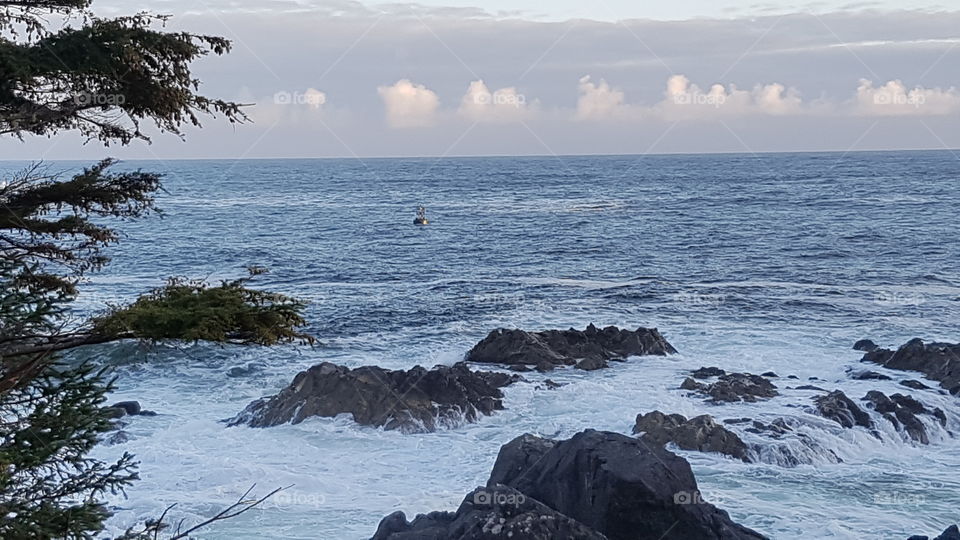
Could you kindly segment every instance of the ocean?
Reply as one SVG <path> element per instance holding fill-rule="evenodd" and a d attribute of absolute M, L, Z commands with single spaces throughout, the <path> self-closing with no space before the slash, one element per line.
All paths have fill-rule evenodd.
<path fill-rule="evenodd" d="M 290 486 L 256 510 L 204 529 L 198 539 L 369 539 L 383 515 L 454 509 L 468 492 L 485 482 L 500 446 L 524 432 L 563 439 L 588 427 L 629 433 L 638 414 L 652 411 L 731 418 L 802 418 L 825 453 L 800 466 L 786 467 L 774 452 L 752 465 L 714 454 L 677 451 L 691 462 L 705 499 L 728 511 L 734 520 L 774 538 L 905 538 L 913 534 L 935 534 L 956 521 L 960 495 L 957 397 L 903 388 L 897 381 L 921 376 L 870 367 L 894 377 L 888 381 L 851 380 L 847 370 L 861 369 L 854 341 L 869 337 L 882 346 L 897 346 L 912 338 L 956 342 L 960 336 L 960 159 L 954 152 L 923 152 L 327 160 L 129 161 L 117 166 L 165 173 L 162 216 L 118 224 L 126 235 L 108 251 L 114 262 L 86 283 L 75 310 L 83 316 L 161 285 L 167 275 L 217 280 L 241 277 L 253 263 L 270 269 L 254 286 L 309 299 L 309 329 L 319 344 L 268 348 L 181 344 L 115 344 L 73 353 L 113 367 L 118 378 L 113 400 L 136 399 L 159 416 L 132 419 L 129 443 L 97 447 L 96 457 L 113 460 L 127 450 L 141 461 L 141 479 L 123 496 L 111 497 L 110 535 L 177 505 L 170 514 L 193 524 L 213 514 L 256 483 L 255 495 Z M 455 363 L 493 328 L 583 328 L 588 324 L 657 327 L 681 354 L 638 358 L 593 373 L 570 369 L 524 375 L 533 382 L 505 388 L 505 410 L 472 424 L 430 434 L 405 434 L 358 426 L 346 416 L 268 428 L 227 427 L 223 424 L 253 400 L 284 388 L 300 370 L 324 361 L 350 366 L 377 365 L 392 369 Z M 931 426 L 931 445 L 909 442 L 890 427 L 879 439 L 860 429 L 845 429 L 812 413 L 812 392 L 793 388 L 815 377 L 817 386 L 842 389 L 855 400 L 870 390 L 910 394 L 947 412 L 947 427 Z M 688 371 L 703 365 L 753 373 L 776 372 L 781 396 L 765 402 L 712 405 L 678 388 Z M 411 224 L 418 204 L 426 206 L 430 226 Z M 553 390 L 535 388 L 546 377 L 566 385 Z M 80 163 L 55 162 L 51 165 L 69 171 Z M 766 440 L 743 432 L 748 443 Z M 826 450 L 844 462 L 826 460 Z"/>

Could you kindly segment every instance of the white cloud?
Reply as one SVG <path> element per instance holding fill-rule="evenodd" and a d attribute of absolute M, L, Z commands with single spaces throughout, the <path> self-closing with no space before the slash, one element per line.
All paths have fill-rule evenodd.
<path fill-rule="evenodd" d="M 530 115 L 531 111 L 530 105 L 524 95 L 517 92 L 516 88 L 512 87 L 504 88 L 491 92 L 482 80 L 471 82 L 467 92 L 462 98 L 458 114 L 477 122 L 507 122 L 524 118 Z"/>
<path fill-rule="evenodd" d="M 668 79 L 665 94 L 666 99 L 653 107 L 659 114 L 670 119 L 692 119 L 719 115 L 738 116 L 754 114 L 781 115 L 798 114 L 803 112 L 803 103 L 798 91 L 778 83 L 758 84 L 751 90 L 742 90 L 733 85 L 713 84 L 706 92 L 683 75 L 674 75 Z"/>
<path fill-rule="evenodd" d="M 387 120 L 390 126 L 397 128 L 429 126 L 435 122 L 436 113 L 440 104 L 438 95 L 421 84 L 415 84 L 407 79 L 403 79 L 391 86 L 382 86 L 378 88 L 378 92 L 386 108 Z"/>
<path fill-rule="evenodd" d="M 612 88 L 603 78 L 597 83 L 592 82 L 590 76 L 583 76 L 579 82 L 579 96 L 577 107 L 576 117 L 581 120 L 597 120 L 623 117 L 629 111 L 625 103 L 625 96 L 622 91 Z"/>
<path fill-rule="evenodd" d="M 861 79 L 855 96 L 854 110 L 857 114 L 873 116 L 930 115 L 945 115 L 960 112 L 960 91 L 954 87 L 946 89 L 917 87 L 908 90 L 901 80 L 892 80 L 879 87 L 874 87 L 872 81 Z"/>

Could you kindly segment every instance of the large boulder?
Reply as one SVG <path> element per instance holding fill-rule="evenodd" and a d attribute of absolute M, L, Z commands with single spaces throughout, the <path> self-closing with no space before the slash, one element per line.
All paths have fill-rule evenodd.
<path fill-rule="evenodd" d="M 505 484 L 563 514 L 570 517 L 613 540 L 710 539 L 755 539 L 763 536 L 732 521 L 727 513 L 702 500 L 695 478 L 686 460 L 664 449 L 621 434 L 586 430 L 568 440 L 538 447 L 548 449 L 534 461 L 529 454 L 511 451 L 501 452 L 493 470 L 513 471 L 513 474 L 499 474 L 490 480 Z"/>
<path fill-rule="evenodd" d="M 438 366 L 431 370 L 418 366 L 408 370 L 389 370 L 374 366 L 353 369 L 324 362 L 298 374 L 290 385 L 274 396 L 254 401 L 240 414 L 228 421 L 229 425 L 245 424 L 254 427 L 268 427 L 290 422 L 295 424 L 313 416 L 330 417 L 349 412 L 358 424 L 412 432 L 428 432 L 444 426 L 454 426 L 463 421 L 474 422 L 481 415 L 488 415 L 503 408 L 501 388 L 519 380 L 519 376 L 500 373 L 471 371 L 463 362 L 450 366 Z"/>
<path fill-rule="evenodd" d="M 825 395 L 815 397 L 814 401 L 816 405 L 817 412 L 824 417 L 833 420 L 846 428 L 850 428 L 857 426 L 873 429 L 874 425 L 868 413 L 863 410 L 840 390 L 836 390 Z"/>
<path fill-rule="evenodd" d="M 434 512 L 416 517 L 412 522 L 408 522 L 403 512 L 395 512 L 382 520 L 372 540 L 495 540 L 500 539 L 523 540 L 547 540 L 564 539 L 607 540 L 605 536 L 527 496 L 507 486 L 497 486 L 490 488 L 479 488 L 467 495 L 456 512 Z"/>
<path fill-rule="evenodd" d="M 514 540 L 582 539 L 587 540 L 684 540 L 691 538 L 735 540 L 762 539 L 762 535 L 733 522 L 725 512 L 702 500 L 689 464 L 682 458 L 668 451 L 621 434 L 588 430 L 565 441 L 555 441 L 530 435 L 521 436 L 502 447 L 487 485 L 469 494 L 456 512 L 435 512 L 418 516 L 410 523 L 402 513 L 391 514 L 382 520 L 372 540 L 489 540 L 507 538 Z"/>
<path fill-rule="evenodd" d="M 941 386 L 955 395 L 960 394 L 960 344 L 936 343 L 925 344 L 920 338 L 914 338 L 895 351 L 879 348 L 870 351 L 865 354 L 862 361 L 878 364 L 890 369 L 918 371 L 924 373 L 928 378 L 940 382 Z"/>
<path fill-rule="evenodd" d="M 712 383 L 701 383 L 689 377 L 681 383 L 681 389 L 692 390 L 707 396 L 709 401 L 716 402 L 754 402 L 778 396 L 777 386 L 764 377 L 747 373 L 725 373 L 717 368 L 709 368 L 719 370 L 720 374 L 717 381 Z M 703 378 L 712 378 L 711 371 L 704 371 L 708 368 L 701 368 L 691 373 L 694 377 Z"/>
<path fill-rule="evenodd" d="M 677 352 L 656 329 L 640 328 L 634 331 L 611 326 L 600 330 L 591 324 L 583 331 L 573 329 L 532 332 L 516 329 L 502 329 L 494 330 L 468 352 L 465 359 L 469 362 L 529 366 L 542 370 L 548 370 L 560 365 L 579 365 L 586 370 L 605 366 L 607 360 L 622 360 L 632 356 L 673 354 Z"/>
<path fill-rule="evenodd" d="M 641 438 L 645 441 L 661 446 L 672 443 L 685 450 L 720 453 L 749 463 L 748 447 L 736 434 L 720 425 L 709 415 L 702 415 L 689 419 L 679 414 L 665 414 L 659 411 L 653 411 L 649 413 L 638 415 L 633 430 L 633 434 L 642 434 Z"/>

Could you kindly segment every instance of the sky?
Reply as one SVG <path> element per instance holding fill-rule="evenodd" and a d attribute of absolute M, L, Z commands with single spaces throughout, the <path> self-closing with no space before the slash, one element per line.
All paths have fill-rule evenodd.
<path fill-rule="evenodd" d="M 234 41 L 234 50 L 225 57 L 203 58 L 193 66 L 203 94 L 245 103 L 250 122 L 236 126 L 216 118 L 203 118 L 203 129 L 186 129 L 184 141 L 170 134 L 151 133 L 151 142 L 105 147 L 73 135 L 0 139 L 0 159 L 96 159 L 106 156 L 132 159 L 611 154 L 818 151 L 960 148 L 960 6 L 917 0 L 859 2 L 826 0 L 814 3 L 709 1 L 636 2 L 624 0 L 486 1 L 424 0 L 420 3 L 386 4 L 345 0 L 146 0 L 137 6 L 173 15 L 167 29 L 222 35 Z M 123 1 L 94 0 L 94 8 L 102 17 L 130 13 Z"/>

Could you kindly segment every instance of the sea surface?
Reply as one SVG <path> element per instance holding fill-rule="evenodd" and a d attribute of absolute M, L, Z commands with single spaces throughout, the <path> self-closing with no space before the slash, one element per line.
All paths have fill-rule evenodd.
<path fill-rule="evenodd" d="M 935 390 L 912 391 L 896 383 L 919 374 L 885 371 L 893 381 L 852 381 L 847 371 L 865 368 L 851 345 L 861 337 L 894 347 L 914 337 L 955 342 L 960 338 L 960 158 L 947 152 L 331 160 L 131 161 L 117 166 L 165 173 L 161 216 L 118 224 L 125 234 L 108 269 L 90 276 L 76 310 L 87 315 L 159 286 L 168 275 L 218 280 L 239 277 L 254 263 L 271 269 L 253 285 L 308 299 L 309 330 L 320 344 L 276 348 L 119 344 L 88 349 L 81 354 L 115 367 L 118 387 L 112 399 L 136 399 L 159 416 L 132 419 L 129 443 L 97 447 L 96 456 L 108 460 L 130 451 L 141 461 L 141 481 L 109 502 L 114 511 L 108 535 L 158 515 L 172 503 L 171 515 L 195 524 L 233 502 L 255 483 L 254 495 L 289 487 L 259 508 L 201 531 L 202 539 L 358 539 L 371 537 L 382 517 L 398 509 L 409 514 L 454 509 L 468 492 L 485 482 L 500 446 L 524 432 L 564 439 L 588 427 L 629 433 L 638 414 L 653 411 L 728 418 L 799 418 L 824 452 L 810 454 L 810 464 L 786 467 L 774 451 L 760 463 L 746 464 L 715 454 L 679 452 L 691 462 L 705 499 L 727 510 L 735 520 L 774 538 L 904 539 L 912 534 L 937 534 L 960 517 L 960 402 Z M 376 365 L 394 369 L 455 363 L 493 328 L 583 328 L 588 324 L 657 327 L 681 353 L 670 358 L 642 357 L 600 371 L 560 370 L 505 389 L 505 410 L 472 424 L 431 434 L 405 434 L 358 426 L 347 416 L 262 429 L 225 426 L 224 422 L 256 398 L 275 393 L 306 367 L 325 361 L 351 366 Z M 910 394 L 947 412 L 948 426 L 930 425 L 931 445 L 913 444 L 887 425 L 879 439 L 862 429 L 846 430 L 811 413 L 813 391 L 795 389 L 803 383 L 844 390 L 854 401 L 872 389 Z M 702 365 L 755 373 L 776 371 L 782 395 L 767 402 L 714 406 L 678 388 L 687 372 Z M 426 205 L 430 226 L 412 226 L 416 205 Z M 566 385 L 554 391 L 536 388 L 547 377 Z M 57 162 L 49 165 L 67 171 L 79 163 Z M 749 443 L 765 439 L 741 432 Z M 828 451 L 844 461 L 830 463 Z"/>

